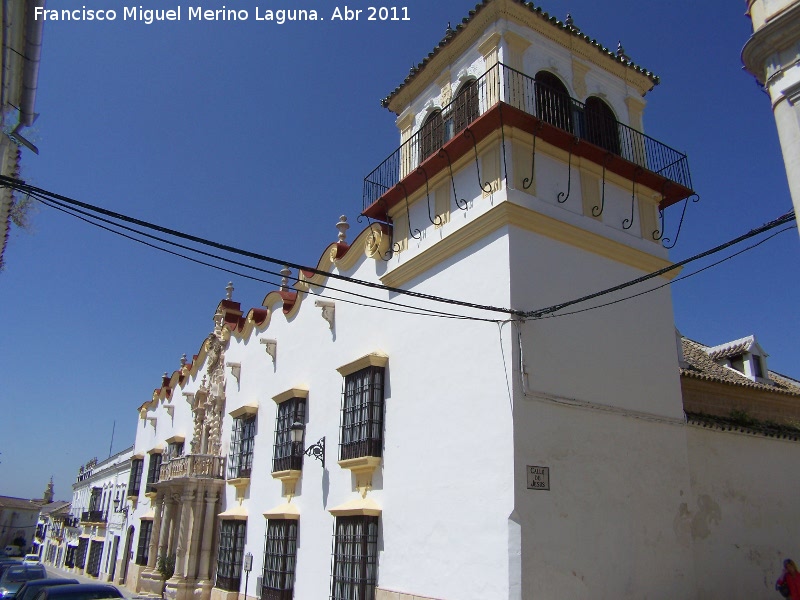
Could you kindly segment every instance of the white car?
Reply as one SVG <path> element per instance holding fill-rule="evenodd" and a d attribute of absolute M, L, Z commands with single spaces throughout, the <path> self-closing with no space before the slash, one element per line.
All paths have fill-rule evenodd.
<path fill-rule="evenodd" d="M 22 564 L 39 564 L 40 562 L 39 556 L 36 554 L 26 554 L 23 559 Z"/>

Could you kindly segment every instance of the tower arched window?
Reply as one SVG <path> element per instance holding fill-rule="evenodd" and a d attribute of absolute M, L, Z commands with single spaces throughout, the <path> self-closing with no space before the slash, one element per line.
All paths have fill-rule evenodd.
<path fill-rule="evenodd" d="M 571 99 L 566 88 L 557 76 L 547 71 L 539 71 L 535 77 L 536 112 L 539 118 L 563 130 L 573 132 L 572 104 Z"/>
<path fill-rule="evenodd" d="M 444 142 L 445 134 L 444 122 L 441 110 L 434 110 L 426 119 L 420 130 L 420 136 L 419 140 L 420 148 L 420 163 L 428 157 L 441 148 Z"/>
<path fill-rule="evenodd" d="M 473 79 L 463 84 L 457 94 L 455 99 L 452 104 L 452 119 L 453 125 L 451 136 L 452 138 L 479 117 L 479 98 L 477 81 Z"/>
<path fill-rule="evenodd" d="M 595 96 L 590 96 L 585 102 L 585 138 L 590 142 L 614 154 L 620 155 L 620 143 L 617 122 L 613 112 L 606 102 Z"/>

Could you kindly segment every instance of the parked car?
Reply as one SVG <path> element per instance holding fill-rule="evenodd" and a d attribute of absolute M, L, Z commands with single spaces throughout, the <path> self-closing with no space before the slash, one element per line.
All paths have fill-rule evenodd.
<path fill-rule="evenodd" d="M 1 579 L 6 570 L 11 566 L 20 565 L 19 559 L 12 559 L 6 558 L 8 559 L 0 559 L 0 579 Z"/>
<path fill-rule="evenodd" d="M 41 562 L 39 556 L 36 554 L 26 554 L 22 560 L 22 564 L 38 564 Z"/>
<path fill-rule="evenodd" d="M 18 564 L 10 566 L 5 570 L 0 578 L 0 599 L 7 600 L 15 597 L 17 592 L 21 586 L 29 580 L 43 579 L 47 577 L 45 567 L 41 564 L 30 564 L 28 565 Z"/>
<path fill-rule="evenodd" d="M 18 556 L 22 556 L 23 552 L 21 547 L 14 545 L 8 545 L 4 548 L 4 552 L 11 557 Z"/>
<path fill-rule="evenodd" d="M 16 596 L 16 600 L 32 600 L 40 590 L 42 587 L 76 584 L 80 583 L 76 580 L 67 578 L 47 578 L 45 579 L 32 580 L 25 583 L 18 591 Z"/>
<path fill-rule="evenodd" d="M 34 596 L 33 600 L 96 600 L 116 598 L 123 598 L 123 596 L 115 586 L 108 584 L 72 584 L 41 588 L 38 593 Z"/>

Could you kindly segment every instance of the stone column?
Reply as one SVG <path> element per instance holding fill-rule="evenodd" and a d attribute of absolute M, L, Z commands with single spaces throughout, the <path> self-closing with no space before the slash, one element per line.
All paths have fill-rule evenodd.
<path fill-rule="evenodd" d="M 191 511 L 190 541 L 186 550 L 187 556 L 186 570 L 185 572 L 188 577 L 198 577 L 197 568 L 200 555 L 200 536 L 202 531 L 203 519 L 203 490 L 201 486 L 194 495 Z"/>
<path fill-rule="evenodd" d="M 179 494 L 174 494 L 171 496 L 174 508 L 171 518 L 169 535 L 167 539 L 166 556 L 171 556 L 176 554 L 178 539 L 178 534 L 183 512 L 182 496 Z"/>
<path fill-rule="evenodd" d="M 193 528 L 193 518 L 192 509 L 195 497 L 195 491 L 193 487 L 181 496 L 182 505 L 178 531 L 176 549 L 176 560 L 174 577 L 183 579 L 186 573 L 186 555 L 189 543 L 189 535 Z"/>
<path fill-rule="evenodd" d="M 208 491 L 206 497 L 206 501 L 205 514 L 203 526 L 202 545 L 200 556 L 198 575 L 199 579 L 207 580 L 210 576 L 210 565 L 212 545 L 214 538 L 214 526 L 216 521 L 215 517 L 218 494 L 216 491 Z"/>
<path fill-rule="evenodd" d="M 155 569 L 158 549 L 158 542 L 162 525 L 162 513 L 164 502 L 164 496 L 160 491 L 153 500 L 152 504 L 154 511 L 154 516 L 148 552 L 147 570 L 151 570 Z"/>
<path fill-rule="evenodd" d="M 167 550 L 173 519 L 174 501 L 169 497 L 164 497 L 164 513 L 160 533 L 158 540 L 158 556 L 164 556 Z M 150 558 L 153 559 L 152 555 Z"/>

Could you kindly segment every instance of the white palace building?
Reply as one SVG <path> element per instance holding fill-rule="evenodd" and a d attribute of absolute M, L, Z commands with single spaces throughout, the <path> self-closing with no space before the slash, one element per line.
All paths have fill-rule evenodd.
<path fill-rule="evenodd" d="M 659 79 L 623 54 L 601 46 L 572 25 L 518 0 L 483 0 L 383 102 L 396 115 L 402 146 L 365 178 L 362 232 L 349 235 L 345 218 L 316 266 L 284 269 L 284 284 L 252 309 L 235 300 L 232 286 L 215 309 L 211 334 L 199 333 L 197 354 L 160 382 L 151 399 L 140 406 L 126 499 L 128 508 L 117 573 L 133 591 L 179 600 L 320 600 L 747 599 L 771 596 L 781 557 L 800 550 L 800 526 L 796 517 L 800 478 L 783 476 L 800 458 L 800 446 L 785 424 L 799 419 L 800 384 L 767 371 L 765 354 L 753 337 L 725 347 L 709 347 L 676 337 L 669 287 L 661 287 L 676 271 L 571 307 L 549 308 L 669 267 L 662 214 L 675 223 L 693 193 L 686 156 L 642 133 L 643 98 Z M 481 307 L 439 303 L 430 296 L 475 300 Z M 744 424 L 727 420 L 729 414 L 764 416 Z M 352 303 L 351 291 L 381 299 Z M 685 414 L 684 395 L 692 397 L 691 418 Z M 367 289 L 354 279 L 388 287 Z M 649 288 L 653 292 L 609 304 Z"/>

